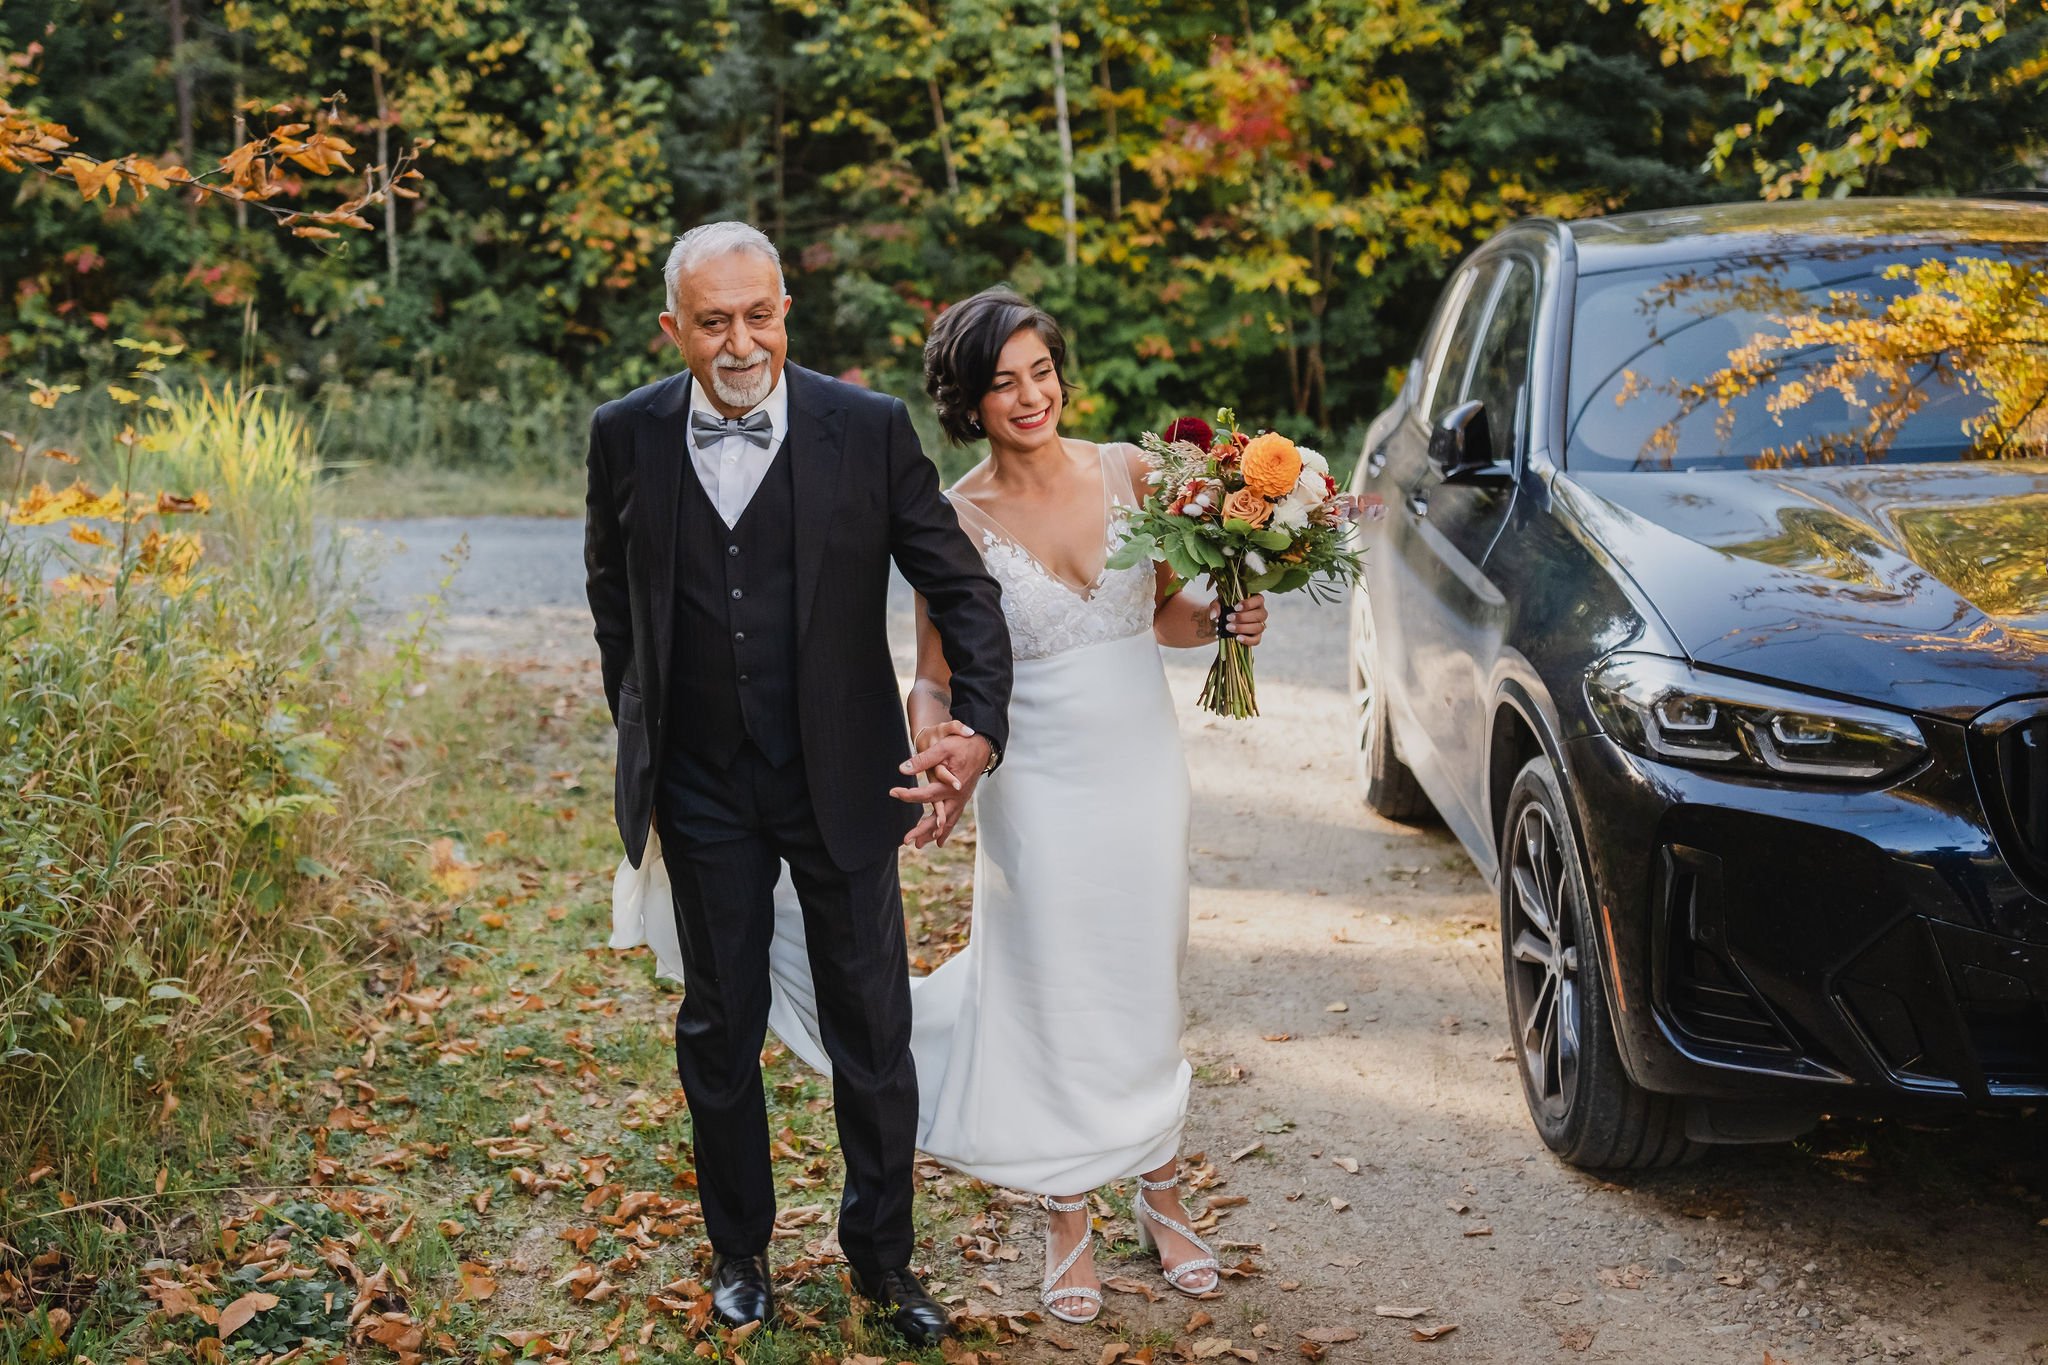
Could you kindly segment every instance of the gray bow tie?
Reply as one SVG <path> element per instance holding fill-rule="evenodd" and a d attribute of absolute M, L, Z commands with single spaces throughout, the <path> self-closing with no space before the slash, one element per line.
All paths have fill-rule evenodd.
<path fill-rule="evenodd" d="M 760 449 L 768 449 L 772 440 L 772 420 L 765 411 L 754 411 L 741 418 L 726 418 L 699 410 L 692 413 L 691 428 L 702 445 L 736 434 Z"/>

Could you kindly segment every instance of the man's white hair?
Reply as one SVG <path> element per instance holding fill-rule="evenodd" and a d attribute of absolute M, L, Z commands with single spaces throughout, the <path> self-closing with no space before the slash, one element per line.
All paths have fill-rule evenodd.
<path fill-rule="evenodd" d="M 765 257 L 776 266 L 778 289 L 782 296 L 787 296 L 777 248 L 764 233 L 744 222 L 724 221 L 700 225 L 678 237 L 664 268 L 667 311 L 677 312 L 679 280 L 682 274 L 716 258 L 738 251 L 752 251 Z"/>

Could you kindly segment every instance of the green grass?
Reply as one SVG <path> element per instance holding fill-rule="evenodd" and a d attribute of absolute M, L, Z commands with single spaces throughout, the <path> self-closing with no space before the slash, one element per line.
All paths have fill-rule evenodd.
<path fill-rule="evenodd" d="M 581 465 L 559 471 L 493 470 L 442 467 L 421 463 L 367 463 L 351 467 L 329 467 L 322 475 L 318 504 L 323 514 L 337 518 L 378 520 L 446 516 L 582 517 L 584 491 Z"/>
<path fill-rule="evenodd" d="M 616 836 L 608 819 L 610 728 L 581 678 L 553 693 L 509 676 L 466 671 L 434 674 L 394 721 L 374 768 L 378 785 L 405 794 L 402 817 L 385 834 L 418 894 L 376 906 L 359 929 L 363 952 L 349 992 L 243 1072 L 250 1108 L 223 1117 L 212 1155 L 179 1166 L 163 1197 L 133 1171 L 116 1207 L 64 1210 L 69 1173 L 16 1187 L 0 1216 L 0 1235 L 23 1259 L 56 1252 L 49 1272 L 27 1282 L 35 1303 L 75 1307 L 64 1350 L 100 1360 L 204 1341 L 211 1327 L 191 1312 L 166 1315 L 156 1299 L 220 1309 L 250 1290 L 245 1262 L 282 1211 L 345 1221 L 349 1246 L 292 1233 L 281 1259 L 322 1284 L 342 1261 L 347 1305 L 381 1274 L 391 1286 L 394 1340 L 416 1327 L 428 1358 L 510 1360 L 523 1342 L 575 1340 L 578 1355 L 611 1333 L 649 1359 L 688 1354 L 699 1340 L 706 1254 L 696 1216 L 688 1134 L 668 1036 L 676 997 L 645 954 L 605 950 Z M 772 1044 L 765 1060 L 785 1227 L 770 1252 L 782 1276 L 783 1322 L 744 1343 L 749 1365 L 866 1353 L 938 1362 L 854 1317 L 838 1265 L 816 1244 L 834 1225 L 840 1180 L 829 1088 Z M 951 1240 L 970 1225 L 999 1233 L 1009 1209 L 981 1186 L 924 1167 L 918 1259 L 953 1296 L 980 1297 Z M 969 843 L 906 864 L 906 916 L 915 955 L 941 961 L 963 938 Z M 300 1296 L 263 1309 L 243 1331 L 266 1350 L 334 1327 Z M 29 1360 L 40 1350 L 33 1318 L 0 1328 L 0 1361 Z M 987 1346 L 1008 1333 L 987 1317 L 968 1342 Z M 578 1269 L 612 1287 L 578 1302 Z M 619 1218 L 625 1200 L 651 1205 L 654 1215 Z M 154 1257 L 157 1289 L 148 1289 L 140 1267 Z M 257 1354 L 234 1334 L 229 1357 Z"/>

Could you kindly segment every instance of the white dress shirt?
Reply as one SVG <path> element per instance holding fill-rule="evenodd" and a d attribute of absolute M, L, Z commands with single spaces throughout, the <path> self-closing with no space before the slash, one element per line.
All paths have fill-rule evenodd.
<path fill-rule="evenodd" d="M 754 496 L 788 434 L 788 400 L 785 370 L 766 399 L 753 410 L 767 413 L 771 423 L 770 441 L 764 449 L 735 433 L 699 443 L 699 433 L 686 426 L 693 467 L 704 490 L 728 529 L 736 524 Z M 703 384 L 692 381 L 690 411 L 707 413 L 723 419 Z"/>

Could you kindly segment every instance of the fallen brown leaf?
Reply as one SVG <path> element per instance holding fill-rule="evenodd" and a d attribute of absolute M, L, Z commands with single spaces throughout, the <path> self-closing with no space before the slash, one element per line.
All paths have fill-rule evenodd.
<path fill-rule="evenodd" d="M 1357 1340 L 1360 1334 L 1354 1329 L 1348 1327 L 1336 1326 L 1334 1327 L 1317 1327 L 1301 1330 L 1297 1335 L 1307 1341 L 1322 1345 L 1330 1345 Z"/>
<path fill-rule="evenodd" d="M 1601 1282 L 1611 1288 L 1631 1290 L 1638 1290 L 1654 1274 L 1644 1266 L 1633 1263 L 1625 1267 L 1601 1267 L 1597 1273 Z"/>
<path fill-rule="evenodd" d="M 1374 1310 L 1375 1316 L 1399 1319 L 1412 1319 L 1426 1315 L 1431 1310 L 1426 1306 L 1377 1305 Z"/>
<path fill-rule="evenodd" d="M 262 1312 L 274 1307 L 280 1302 L 278 1296 L 267 1293 L 253 1291 L 238 1298 L 222 1310 L 217 1327 L 218 1336 L 223 1341 Z"/>
<path fill-rule="evenodd" d="M 458 1301 L 485 1301 L 492 1297 L 497 1289 L 497 1282 L 489 1267 L 481 1263 L 463 1260 L 459 1263 L 460 1289 L 457 1297 Z"/>
<path fill-rule="evenodd" d="M 1596 1334 L 1594 1328 L 1580 1326 L 1565 1329 L 1559 1332 L 1560 1347 L 1580 1353 L 1588 1350 Z"/>
<path fill-rule="evenodd" d="M 1425 1327 L 1418 1327 L 1411 1329 L 1411 1339 L 1424 1342 L 1434 1341 L 1458 1330 L 1458 1324 L 1448 1323 Z"/>
<path fill-rule="evenodd" d="M 1104 1288 L 1120 1293 L 1142 1296 L 1149 1302 L 1156 1302 L 1160 1296 L 1150 1285 L 1127 1276 L 1111 1276 L 1102 1281 Z"/>

